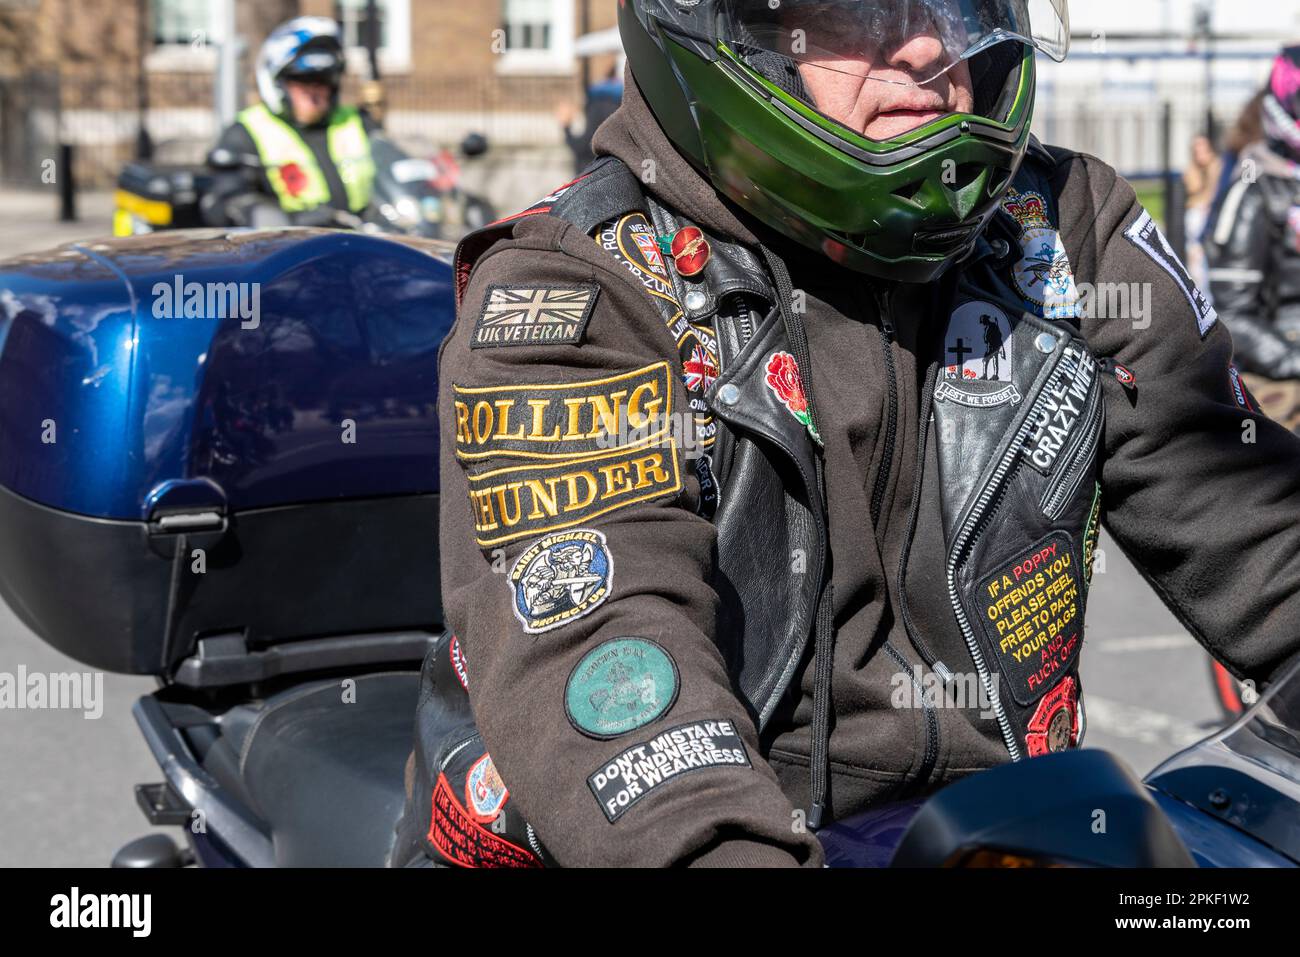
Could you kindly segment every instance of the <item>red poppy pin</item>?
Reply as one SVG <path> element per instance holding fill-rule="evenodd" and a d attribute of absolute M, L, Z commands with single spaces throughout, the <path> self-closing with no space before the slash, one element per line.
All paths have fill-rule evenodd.
<path fill-rule="evenodd" d="M 793 355 L 787 352 L 776 352 L 769 357 L 766 367 L 765 381 L 768 387 L 797 420 L 804 425 L 813 439 L 821 446 L 822 440 L 812 422 L 800 373 Z"/>
<path fill-rule="evenodd" d="M 677 270 L 683 277 L 692 277 L 697 275 L 706 267 L 711 255 L 711 247 L 700 229 L 690 225 L 680 230 L 673 236 L 670 247 L 670 252 Z"/>
<path fill-rule="evenodd" d="M 306 174 L 298 164 L 291 162 L 279 167 L 280 177 L 290 195 L 296 197 L 306 189 L 308 180 Z"/>

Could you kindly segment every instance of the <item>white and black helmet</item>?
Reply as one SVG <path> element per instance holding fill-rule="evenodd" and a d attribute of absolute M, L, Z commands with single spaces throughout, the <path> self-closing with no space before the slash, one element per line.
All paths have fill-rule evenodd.
<path fill-rule="evenodd" d="M 283 113 L 287 105 L 283 81 L 292 78 L 319 78 L 337 87 L 346 64 L 337 22 L 327 17 L 305 16 L 295 18 L 275 28 L 259 50 L 256 69 L 258 91 L 267 108 L 277 115 Z"/>

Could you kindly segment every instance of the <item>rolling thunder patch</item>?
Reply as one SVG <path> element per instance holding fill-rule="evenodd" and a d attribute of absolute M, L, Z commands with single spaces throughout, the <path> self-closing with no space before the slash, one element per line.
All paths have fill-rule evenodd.
<path fill-rule="evenodd" d="M 480 315 L 473 329 L 470 345 L 472 349 L 561 343 L 576 344 L 580 342 L 598 297 L 599 287 L 595 284 L 579 284 L 574 286 L 544 286 L 512 287 L 493 285 L 488 288 Z"/>
<path fill-rule="evenodd" d="M 742 739 L 731 722 L 723 720 L 708 720 L 678 725 L 648 740 L 625 749 L 588 776 L 588 785 L 607 820 L 612 823 L 645 798 L 674 781 L 693 772 L 752 766 Z"/>
<path fill-rule="evenodd" d="M 576 382 L 480 387 L 453 386 L 456 456 L 463 461 L 499 458 L 573 461 L 584 456 L 603 454 L 620 446 L 659 442 L 667 436 L 672 412 L 671 368 L 667 362 L 659 362 L 623 374 Z"/>
<path fill-rule="evenodd" d="M 469 496 L 478 545 L 483 548 L 584 523 L 597 516 L 678 493 L 682 487 L 678 451 L 672 444 L 653 447 L 642 445 L 580 460 L 501 468 L 469 476 Z"/>
<path fill-rule="evenodd" d="M 1081 650 L 1082 633 L 1080 576 L 1070 538 L 1066 533 L 1055 533 L 993 574 L 977 586 L 976 603 L 985 637 L 1017 703 L 1024 707 L 1038 699 L 1064 675 Z"/>

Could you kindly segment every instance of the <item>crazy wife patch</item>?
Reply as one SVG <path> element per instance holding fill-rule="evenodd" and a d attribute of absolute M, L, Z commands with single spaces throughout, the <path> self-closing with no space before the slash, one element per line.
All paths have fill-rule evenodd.
<path fill-rule="evenodd" d="M 1070 537 L 1061 531 L 1047 537 L 1031 549 L 1019 555 L 980 583 L 974 599 L 985 638 L 1017 704 L 1025 707 L 1042 697 L 1069 669 L 1080 651 L 1082 640 L 1082 579 Z"/>

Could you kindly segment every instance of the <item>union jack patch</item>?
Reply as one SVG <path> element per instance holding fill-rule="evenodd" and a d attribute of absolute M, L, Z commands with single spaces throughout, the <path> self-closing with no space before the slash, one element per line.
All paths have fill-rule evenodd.
<path fill-rule="evenodd" d="M 707 390 L 712 384 L 719 374 L 719 370 L 717 361 L 713 354 L 702 345 L 694 345 L 691 358 L 684 362 L 684 381 L 687 388 L 692 391 Z"/>
<path fill-rule="evenodd" d="M 599 294 L 599 287 L 594 283 L 567 287 L 549 286 L 510 287 L 495 285 L 488 288 L 481 312 L 472 334 L 471 348 L 483 348 L 564 343 L 575 344 L 580 342 Z"/>

